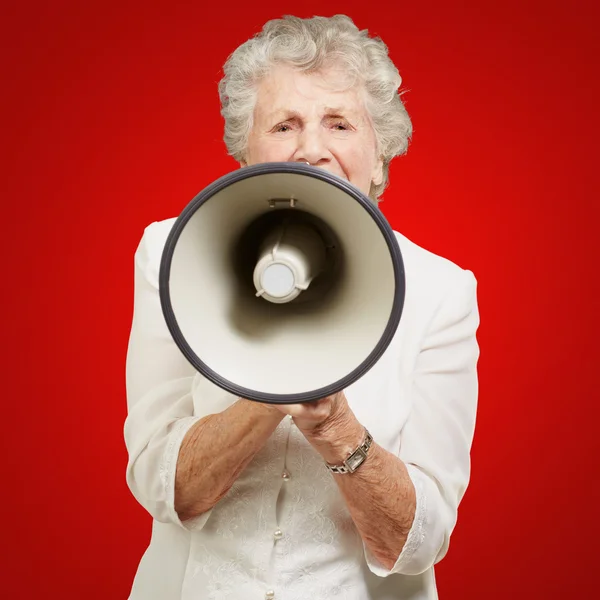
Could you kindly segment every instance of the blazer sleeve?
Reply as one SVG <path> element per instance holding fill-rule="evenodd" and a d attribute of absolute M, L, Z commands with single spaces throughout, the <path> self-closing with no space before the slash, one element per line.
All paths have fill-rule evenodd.
<path fill-rule="evenodd" d="M 417 359 L 410 389 L 412 409 L 401 435 L 399 457 L 405 464 L 416 492 L 416 509 L 414 521 L 403 549 L 392 569 L 385 569 L 365 547 L 367 562 L 371 571 L 382 577 L 395 573 L 414 575 L 423 573 L 443 558 L 448 550 L 450 537 L 456 523 L 458 507 L 467 487 L 470 476 L 470 453 L 474 432 L 478 395 L 477 365 L 479 350 L 476 334 L 479 324 L 479 314 L 476 294 L 477 282 L 472 272 L 460 270 L 432 318 L 427 332 L 423 339 Z"/>
<path fill-rule="evenodd" d="M 124 435 L 128 456 L 126 475 L 127 484 L 135 498 L 157 521 L 175 524 L 188 530 L 201 528 L 210 515 L 210 511 L 182 523 L 174 509 L 174 486 L 177 461 L 181 444 L 186 433 L 199 418 L 194 415 L 193 388 L 196 372 L 174 343 L 163 316 L 159 295 L 158 282 L 160 259 L 168 231 L 165 221 L 147 226 L 135 253 L 134 262 L 134 299 L 133 316 L 126 361 L 126 387 L 128 411 L 124 427 Z"/>

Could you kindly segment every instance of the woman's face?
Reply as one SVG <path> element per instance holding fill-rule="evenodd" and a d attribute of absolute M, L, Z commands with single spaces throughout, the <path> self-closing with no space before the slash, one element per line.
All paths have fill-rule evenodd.
<path fill-rule="evenodd" d="M 321 167 L 349 181 L 367 195 L 372 183 L 379 184 L 382 180 L 382 162 L 377 153 L 375 134 L 368 114 L 362 100 L 359 87 L 342 90 L 335 87 L 336 75 L 334 69 L 312 74 L 304 74 L 288 66 L 281 65 L 274 68 L 259 83 L 252 130 L 249 137 L 245 165 L 268 162 L 296 162 L 307 161 L 312 165 Z"/>

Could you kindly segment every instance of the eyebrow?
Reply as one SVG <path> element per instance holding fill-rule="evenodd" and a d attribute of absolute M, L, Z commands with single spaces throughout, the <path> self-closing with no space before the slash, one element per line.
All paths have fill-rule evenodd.
<path fill-rule="evenodd" d="M 278 120 L 282 118 L 285 120 L 297 118 L 300 119 L 301 117 L 300 113 L 295 110 L 280 108 L 278 108 L 274 110 L 269 114 L 269 119 L 276 119 Z"/>
<path fill-rule="evenodd" d="M 270 113 L 269 118 L 278 120 L 283 118 L 284 120 L 293 119 L 302 119 L 302 115 L 296 110 L 292 109 L 276 108 Z M 325 107 L 324 111 L 326 116 L 335 116 L 352 115 L 353 112 L 344 107 Z"/>

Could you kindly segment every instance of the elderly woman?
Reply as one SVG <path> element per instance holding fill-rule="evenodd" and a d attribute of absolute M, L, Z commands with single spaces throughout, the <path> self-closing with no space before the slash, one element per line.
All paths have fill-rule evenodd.
<path fill-rule="evenodd" d="M 133 494 L 154 519 L 151 543 L 139 566 L 130 598 L 135 600 L 270 599 L 433 600 L 437 595 L 433 568 L 446 554 L 460 501 L 467 487 L 477 399 L 478 315 L 474 274 L 430 253 L 396 233 L 405 263 L 407 290 L 402 321 L 394 339 L 375 367 L 341 394 L 299 405 L 269 405 L 231 396 L 195 372 L 171 339 L 161 311 L 158 289 L 159 261 L 173 219 L 148 226 L 136 252 L 135 308 L 127 361 L 128 416 L 124 430 L 129 456 L 126 478 Z M 383 42 L 359 31 L 348 17 L 285 18 L 268 22 L 260 34 L 243 44 L 227 59 L 220 87 L 227 148 L 242 166 L 274 161 L 300 161 L 331 171 L 377 201 L 386 186 L 390 160 L 406 151 L 412 127 L 398 93 L 401 80 Z M 339 473 L 329 467 L 343 464 L 350 454 L 367 440 L 367 429 L 373 438 L 364 461 L 354 472 Z"/>

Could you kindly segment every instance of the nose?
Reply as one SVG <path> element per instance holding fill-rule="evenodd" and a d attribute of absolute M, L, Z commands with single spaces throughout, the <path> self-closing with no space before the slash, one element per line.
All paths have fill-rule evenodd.
<path fill-rule="evenodd" d="M 320 127 L 316 128 L 306 127 L 301 133 L 298 138 L 298 144 L 294 156 L 294 161 L 301 162 L 308 162 L 312 165 L 317 166 L 325 166 L 330 162 L 332 157 L 328 147 L 326 138 Z"/>

